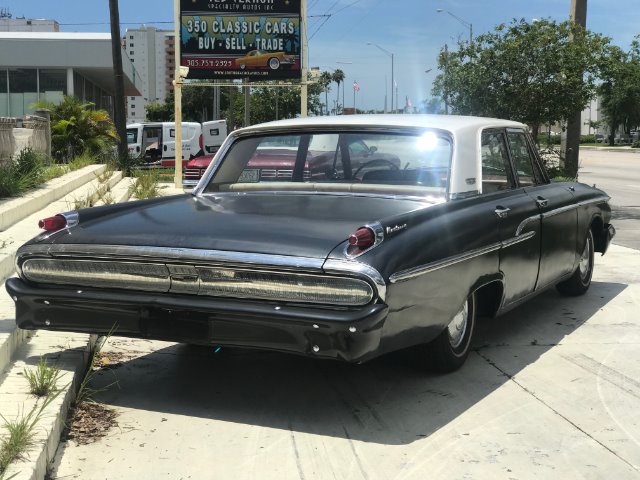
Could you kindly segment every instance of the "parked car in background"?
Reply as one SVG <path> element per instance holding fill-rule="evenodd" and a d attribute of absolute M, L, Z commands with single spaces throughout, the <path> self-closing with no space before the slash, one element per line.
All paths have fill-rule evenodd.
<path fill-rule="evenodd" d="M 165 166 L 173 166 L 175 162 L 175 122 L 151 122 L 149 123 L 135 123 L 127 125 L 127 139 L 129 154 L 137 158 L 141 158 L 148 163 L 161 164 Z M 182 134 L 183 158 L 190 159 L 201 155 L 203 146 L 202 131 L 202 125 L 196 122 L 182 122 Z"/>
<path fill-rule="evenodd" d="M 282 136 L 262 144 L 257 149 L 247 165 L 247 171 L 259 177 L 263 181 L 291 180 L 298 152 L 297 137 Z M 343 167 L 339 164 L 334 166 L 335 147 L 337 136 L 324 135 L 315 137 L 310 141 L 303 170 L 303 179 L 309 179 L 319 177 L 326 178 L 327 172 L 331 175 L 340 175 Z M 376 164 L 390 163 L 400 168 L 400 159 L 396 154 L 379 152 L 375 146 L 369 147 L 363 140 L 356 138 L 349 142 L 348 147 L 350 159 L 350 166 L 356 169 L 365 163 Z M 213 160 L 213 156 L 205 156 L 194 159 L 187 163 L 184 172 L 184 184 L 188 186 L 196 184 L 204 174 L 209 165 Z"/>
<path fill-rule="evenodd" d="M 216 153 L 228 135 L 228 129 L 226 120 L 215 120 L 213 121 L 203 122 L 202 126 L 203 144 L 204 155 L 212 155 Z"/>
<path fill-rule="evenodd" d="M 498 316 L 553 286 L 566 295 L 583 295 L 591 284 L 595 252 L 605 253 L 614 234 L 607 193 L 577 182 L 550 182 L 524 124 L 503 120 L 458 116 L 377 115 L 296 119 L 258 125 L 232 132 L 191 194 L 65 212 L 40 222 L 45 231 L 19 249 L 16 258 L 18 277 L 7 280 L 6 287 L 16 304 L 16 321 L 20 328 L 97 333 L 215 345 L 257 348 L 300 354 L 316 358 L 361 362 L 395 350 L 408 348 L 415 363 L 440 372 L 458 369 L 469 355 L 478 316 Z"/>

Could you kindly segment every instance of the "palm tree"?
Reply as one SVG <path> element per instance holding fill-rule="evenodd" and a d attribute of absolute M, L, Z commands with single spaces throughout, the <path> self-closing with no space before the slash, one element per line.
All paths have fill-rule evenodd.
<path fill-rule="evenodd" d="M 74 157 L 83 154 L 98 155 L 105 152 L 119 140 L 113 121 L 105 110 L 93 110 L 93 103 L 84 103 L 74 96 L 65 96 L 60 104 L 55 104 L 44 102 L 38 102 L 34 104 L 34 108 L 45 108 L 51 111 L 51 126 L 52 156 L 59 161 L 67 162 Z"/>
<path fill-rule="evenodd" d="M 339 104 L 339 98 L 340 84 L 344 81 L 345 77 L 344 73 L 341 69 L 337 69 L 333 72 L 332 77 L 332 81 L 336 83 L 337 83 L 338 87 L 337 95 L 336 108 L 336 115 L 337 113 L 337 107 Z"/>
<path fill-rule="evenodd" d="M 329 110 L 328 99 L 328 95 L 329 85 L 331 84 L 332 80 L 332 74 L 326 71 L 323 71 L 320 76 L 319 82 L 322 87 L 323 87 L 325 94 L 325 106 L 327 113 Z"/>

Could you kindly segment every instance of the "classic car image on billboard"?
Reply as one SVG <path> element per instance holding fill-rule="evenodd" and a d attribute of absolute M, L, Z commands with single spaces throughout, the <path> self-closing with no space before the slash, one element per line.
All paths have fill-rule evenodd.
<path fill-rule="evenodd" d="M 417 365 L 444 373 L 461 367 L 471 350 L 478 318 L 500 315 L 552 287 L 568 296 L 588 293 L 595 264 L 594 252 L 605 253 L 615 232 L 606 192 L 574 181 L 551 182 L 525 124 L 489 118 L 428 115 L 356 115 L 347 117 L 314 117 L 279 121 L 236 130 L 227 137 L 192 193 L 61 213 L 40 222 L 44 232 L 21 247 L 16 254 L 17 278 L 8 279 L 5 286 L 16 304 L 16 320 L 19 328 L 98 333 L 217 346 L 255 348 L 360 363 L 392 351 L 406 350 Z"/>
<path fill-rule="evenodd" d="M 255 50 L 248 52 L 246 56 L 234 59 L 236 68 L 244 69 L 259 68 L 268 68 L 272 70 L 276 70 L 281 67 L 290 67 L 295 61 L 295 57 L 292 55 L 288 55 L 283 52 L 271 52 L 260 50 Z"/>

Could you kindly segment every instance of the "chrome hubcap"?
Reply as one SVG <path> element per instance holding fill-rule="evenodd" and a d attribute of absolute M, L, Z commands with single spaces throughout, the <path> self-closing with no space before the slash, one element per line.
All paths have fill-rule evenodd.
<path fill-rule="evenodd" d="M 468 302 L 466 302 L 461 310 L 453 319 L 449 324 L 447 328 L 448 330 L 449 340 L 452 347 L 455 348 L 459 347 L 463 341 L 466 332 L 468 321 Z"/>
<path fill-rule="evenodd" d="M 590 239 L 588 238 L 583 252 L 580 258 L 579 265 L 580 275 L 583 280 L 587 275 L 589 270 L 590 256 Z"/>

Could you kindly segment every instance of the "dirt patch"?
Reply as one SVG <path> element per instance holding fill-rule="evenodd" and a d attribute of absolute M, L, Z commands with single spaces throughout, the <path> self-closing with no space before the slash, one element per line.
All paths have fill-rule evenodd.
<path fill-rule="evenodd" d="M 93 402 L 84 402 L 74 407 L 70 414 L 70 419 L 68 423 L 68 427 L 63 436 L 63 441 L 72 440 L 79 444 L 87 444 L 92 443 L 107 435 L 112 428 L 118 425 L 116 420 L 117 414 L 114 410 L 102 404 Z"/>

